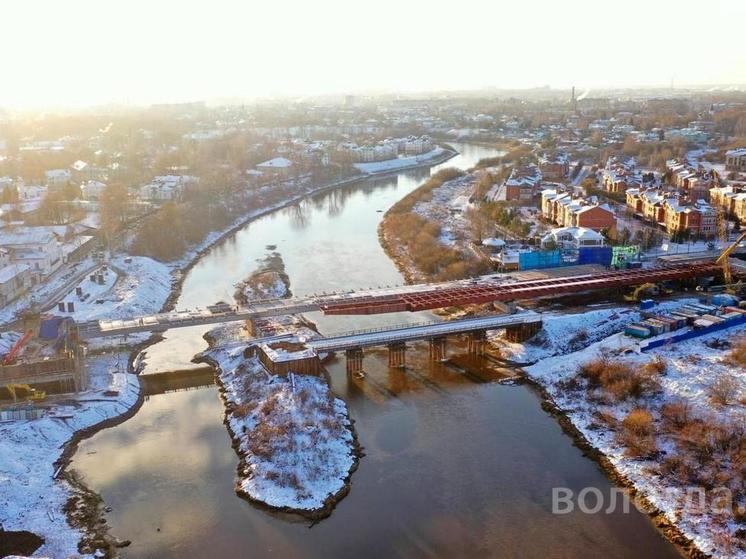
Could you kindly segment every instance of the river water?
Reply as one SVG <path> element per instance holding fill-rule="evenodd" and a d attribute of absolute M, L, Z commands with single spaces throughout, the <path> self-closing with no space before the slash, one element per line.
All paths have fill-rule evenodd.
<path fill-rule="evenodd" d="M 133 541 L 122 553 L 127 557 L 332 557 L 431 556 L 564 557 L 674 557 L 678 555 L 641 513 L 552 515 L 552 487 L 597 487 L 608 496 L 611 485 L 597 465 L 583 456 L 553 418 L 541 409 L 539 397 L 531 387 L 499 384 L 497 380 L 511 373 L 492 361 L 468 359 L 457 341 L 450 345 L 451 363 L 430 365 L 425 346 L 415 345 L 407 353 L 407 371 L 388 369 L 384 350 L 365 353 L 366 380 L 347 379 L 342 359 L 327 366 L 335 392 L 347 402 L 365 453 L 352 479 L 352 489 L 329 518 L 313 525 L 294 517 L 266 512 L 237 497 L 234 491 L 237 459 L 222 421 L 223 409 L 210 372 L 184 373 L 193 355 L 204 348 L 203 327 L 168 332 L 165 340 L 148 349 L 146 372 L 154 382 L 146 382 L 146 401 L 134 417 L 83 442 L 71 465 L 91 488 L 99 492 L 112 510 L 106 515 L 113 534 Z M 251 272 L 270 244 L 283 255 L 294 294 L 299 295 L 350 288 L 401 284 L 402 277 L 380 247 L 376 229 L 385 210 L 428 177 L 431 171 L 421 169 L 323 194 L 255 221 L 206 254 L 186 277 L 177 308 L 190 308 L 232 298 L 234 284 Z M 404 314 L 382 317 L 324 317 L 314 314 L 308 316 L 325 333 L 428 318 Z M 437 167 L 467 167 L 496 152 L 486 147 L 455 144 L 461 155 Z"/>

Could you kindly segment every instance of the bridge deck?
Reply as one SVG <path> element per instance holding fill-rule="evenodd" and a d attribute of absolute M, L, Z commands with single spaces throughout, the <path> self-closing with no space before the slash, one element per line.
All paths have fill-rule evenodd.
<path fill-rule="evenodd" d="M 310 341 L 305 344 L 318 352 L 342 351 L 348 349 L 385 345 L 391 343 L 416 341 L 450 335 L 489 330 L 495 330 L 518 325 L 541 323 L 541 315 L 534 312 L 524 312 L 519 314 L 509 315 L 498 315 L 407 326 L 389 328 L 356 332 L 325 338 L 317 338 Z"/>
<path fill-rule="evenodd" d="M 175 328 L 212 324 L 272 316 L 303 313 L 321 310 L 328 315 L 379 314 L 397 312 L 412 312 L 454 306 L 557 296 L 594 290 L 712 275 L 721 272 L 721 267 L 711 262 L 690 262 L 685 264 L 666 266 L 650 269 L 617 271 L 533 280 L 509 281 L 493 276 L 435 284 L 425 284 L 293 299 L 259 301 L 245 307 L 222 312 L 213 312 L 207 309 L 164 313 L 120 320 L 91 321 L 79 324 L 80 336 L 84 339 L 106 336 L 120 336 L 142 332 L 160 332 Z"/>

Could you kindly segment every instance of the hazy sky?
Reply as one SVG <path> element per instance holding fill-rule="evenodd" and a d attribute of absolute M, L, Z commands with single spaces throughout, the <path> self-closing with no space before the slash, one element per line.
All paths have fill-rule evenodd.
<path fill-rule="evenodd" d="M 382 90 L 472 89 L 487 86 L 511 88 L 541 86 L 590 88 L 604 86 L 669 85 L 672 76 L 676 84 L 715 83 L 746 83 L 745 0 L 452 0 L 124 0 L 3 0 L 1 22 L 0 106 L 81 105 L 109 102 L 146 103 L 232 97 L 254 97 Z"/>

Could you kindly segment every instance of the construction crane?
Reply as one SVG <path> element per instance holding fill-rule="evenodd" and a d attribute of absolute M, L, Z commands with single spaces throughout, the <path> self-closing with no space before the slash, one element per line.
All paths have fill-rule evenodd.
<path fill-rule="evenodd" d="M 729 256 L 738 246 L 742 241 L 746 240 L 746 231 L 744 231 L 736 240 L 723 251 L 716 261 L 716 264 L 722 265 L 725 285 L 730 285 L 732 282 L 732 274 L 729 260 Z"/>
<path fill-rule="evenodd" d="M 17 341 L 11 349 L 5 356 L 2 361 L 2 365 L 7 365 L 12 364 L 15 358 L 23 347 L 33 335 L 33 331 L 29 330 Z"/>
<path fill-rule="evenodd" d="M 18 400 L 17 391 L 20 390 L 25 391 L 28 395 L 28 402 L 40 402 L 46 398 L 46 392 L 44 391 L 33 388 L 26 384 L 8 384 L 4 386 L 9 392 L 16 404 Z"/>

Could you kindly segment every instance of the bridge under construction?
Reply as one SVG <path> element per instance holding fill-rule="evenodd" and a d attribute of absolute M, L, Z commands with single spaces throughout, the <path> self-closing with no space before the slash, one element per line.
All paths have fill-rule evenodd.
<path fill-rule="evenodd" d="M 712 262 L 692 262 L 645 269 L 601 272 L 576 276 L 506 282 L 505 276 L 484 276 L 474 279 L 432 284 L 423 284 L 291 299 L 257 301 L 247 306 L 235 308 L 229 306 L 171 312 L 121 319 L 92 321 L 77 324 L 80 339 L 115 336 L 124 336 L 141 332 L 162 332 L 169 329 L 319 311 L 327 315 L 368 315 L 401 312 L 414 312 L 456 306 L 554 297 L 597 290 L 614 289 L 621 287 L 713 276 L 722 273 L 722 266 Z"/>

